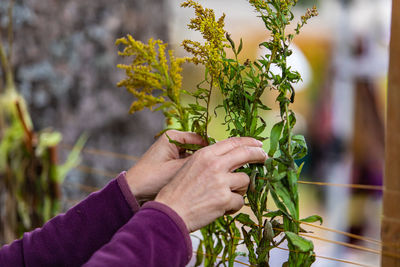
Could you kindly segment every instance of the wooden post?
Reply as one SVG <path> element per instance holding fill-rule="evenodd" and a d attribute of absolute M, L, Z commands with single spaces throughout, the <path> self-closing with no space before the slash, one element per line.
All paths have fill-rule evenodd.
<path fill-rule="evenodd" d="M 392 17 L 391 36 L 390 53 L 389 78 L 387 99 L 386 134 L 385 171 L 384 185 L 383 211 L 381 235 L 383 244 L 382 249 L 382 267 L 400 267 L 400 0 L 393 0 L 392 5 Z"/>

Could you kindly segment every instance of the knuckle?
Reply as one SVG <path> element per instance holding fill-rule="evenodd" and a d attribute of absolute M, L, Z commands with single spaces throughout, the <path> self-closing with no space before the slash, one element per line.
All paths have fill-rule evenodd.
<path fill-rule="evenodd" d="M 167 130 L 165 133 L 169 135 L 170 134 L 175 134 L 180 132 L 176 130 Z"/>
<path fill-rule="evenodd" d="M 169 142 L 169 140 L 167 136 L 168 135 L 171 139 L 174 135 L 173 130 L 169 130 L 165 132 L 161 135 L 161 140 L 162 138 L 164 142 L 165 141 Z"/>
<path fill-rule="evenodd" d="M 207 147 L 203 148 L 199 150 L 198 151 L 199 154 L 203 157 L 208 157 L 212 154 L 209 148 L 210 147 Z"/>
<path fill-rule="evenodd" d="M 173 135 L 173 130 L 168 130 L 161 135 L 165 138 L 167 138 L 167 134 L 169 137 L 172 133 Z"/>
<path fill-rule="evenodd" d="M 240 148 L 241 150 L 240 152 L 244 154 L 247 158 L 255 160 L 261 160 L 266 158 L 266 155 L 263 149 L 258 147 L 241 146 Z"/>
<path fill-rule="evenodd" d="M 267 156 L 266 153 L 263 148 L 257 148 L 258 151 L 260 156 L 259 155 L 260 159 L 261 161 L 261 159 L 266 160 Z"/>
<path fill-rule="evenodd" d="M 220 190 L 221 189 L 225 188 L 225 183 L 224 179 L 220 176 L 217 176 L 213 178 L 214 184 L 216 188 Z"/>
<path fill-rule="evenodd" d="M 244 185 L 248 185 L 250 182 L 250 177 L 245 173 L 241 173 L 242 178 Z"/>
<path fill-rule="evenodd" d="M 204 149 L 201 149 L 197 151 L 194 155 L 194 156 L 196 159 L 201 161 L 202 162 L 206 161 L 206 160 L 208 157 L 209 152 L 208 151 L 205 147 Z"/>
<path fill-rule="evenodd" d="M 251 147 L 245 146 L 241 146 L 240 148 L 239 146 L 240 153 L 246 154 L 245 155 L 246 157 L 250 157 L 251 156 L 253 151 Z"/>
<path fill-rule="evenodd" d="M 237 211 L 241 209 L 244 205 L 244 198 L 240 196 L 241 197 L 235 197 L 234 203 L 231 204 L 233 204 L 232 208 L 233 206 L 233 211 Z"/>
<path fill-rule="evenodd" d="M 212 170 L 217 171 L 221 169 L 222 166 L 222 162 L 221 164 L 220 160 L 213 160 L 212 162 L 211 160 L 210 167 Z"/>
<path fill-rule="evenodd" d="M 208 148 L 210 147 L 206 147 L 199 150 L 199 151 L 195 153 L 197 160 L 198 160 L 204 164 L 208 166 L 207 167 L 212 169 L 217 170 L 221 167 L 221 163 L 211 149 Z"/>
<path fill-rule="evenodd" d="M 231 192 L 227 190 L 223 190 L 220 194 L 220 202 L 223 207 L 226 207 L 231 201 Z"/>
<path fill-rule="evenodd" d="M 231 137 L 229 140 L 230 143 L 233 149 L 234 148 L 239 147 L 241 143 L 240 140 L 242 140 L 238 137 Z"/>
<path fill-rule="evenodd" d="M 244 205 L 244 198 L 240 198 L 238 201 L 238 205 L 237 210 L 241 209 Z"/>
<path fill-rule="evenodd" d="M 201 158 L 202 154 L 204 153 L 203 150 L 204 149 L 201 149 L 197 151 L 193 154 L 192 158 L 193 157 L 194 159 L 198 159 Z"/>
<path fill-rule="evenodd" d="M 167 136 L 167 135 L 172 139 L 177 138 L 177 136 L 182 132 L 175 130 L 168 130 L 162 134 L 162 136 L 165 140 L 169 141 L 169 140 Z"/>

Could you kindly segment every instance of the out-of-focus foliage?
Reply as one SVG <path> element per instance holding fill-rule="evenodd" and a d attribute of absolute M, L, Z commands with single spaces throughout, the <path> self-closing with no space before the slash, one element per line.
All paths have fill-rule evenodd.
<path fill-rule="evenodd" d="M 57 146 L 62 138 L 60 133 L 48 129 L 35 133 L 28 122 L 30 118 L 24 103 L 23 98 L 14 91 L 12 94 L 0 94 L 0 102 L 9 104 L 0 105 L 2 123 L 1 127 L 0 156 L 0 182 L 5 190 L 6 198 L 4 210 L 6 211 L 2 220 L 5 226 L 2 230 L 7 232 L 2 233 L 2 237 L 10 241 L 14 238 L 19 237 L 25 232 L 40 226 L 52 217 L 60 212 L 60 186 L 69 170 L 78 164 L 80 151 L 85 141 L 85 137 L 80 139 L 64 164 L 59 165 L 57 161 Z M 7 90 L 15 90 L 8 87 Z"/>
<path fill-rule="evenodd" d="M 32 125 L 31 118 L 23 97 L 17 92 L 11 64 L 12 37 L 10 37 L 8 49 L 0 42 L 0 55 L 3 78 L 0 82 L 0 128 L 0 192 L 3 196 L 0 219 L 0 224 L 5 227 L 0 228 L 0 241 L 5 242 L 10 242 L 21 236 L 25 232 L 41 226 L 60 211 L 60 186 L 68 171 L 79 163 L 79 152 L 87 138 L 82 137 L 69 155 L 67 161 L 61 166 L 57 161 L 57 146 L 62 138 L 61 133 L 47 129 L 35 133 Z M 9 14 L 11 22 L 12 2 Z M 12 25 L 10 24 L 9 29 L 12 33 Z"/>

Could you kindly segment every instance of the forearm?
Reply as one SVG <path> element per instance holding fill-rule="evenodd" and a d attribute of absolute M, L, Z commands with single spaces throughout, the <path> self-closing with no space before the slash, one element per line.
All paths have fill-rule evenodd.
<path fill-rule="evenodd" d="M 114 236 L 109 243 L 105 245 L 93 255 L 89 261 L 84 265 L 85 267 L 112 266 L 141 266 L 145 267 L 166 266 L 174 267 L 185 266 L 190 260 L 192 253 L 192 248 L 188 230 L 185 224 L 179 216 L 170 208 L 158 202 L 149 202 L 143 206 L 139 212 L 133 217 Z"/>
<path fill-rule="evenodd" d="M 22 239 L 5 246 L 0 251 L 0 266 L 80 266 L 88 260 L 92 254 L 108 242 L 117 231 L 130 220 L 134 213 L 139 207 L 134 198 L 130 193 L 125 180 L 124 172 L 117 178 L 110 182 L 105 188 L 98 192 L 91 194 L 84 200 L 69 210 L 64 214 L 57 216 L 48 222 L 42 227 L 31 232 L 25 233 Z"/>

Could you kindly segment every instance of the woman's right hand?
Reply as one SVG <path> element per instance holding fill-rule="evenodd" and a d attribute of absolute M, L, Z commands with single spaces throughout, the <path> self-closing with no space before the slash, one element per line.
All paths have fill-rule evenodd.
<path fill-rule="evenodd" d="M 182 167 L 177 173 L 171 182 L 160 191 L 155 200 L 168 206 L 177 212 L 182 218 L 190 232 L 200 229 L 226 213 L 236 212 L 241 209 L 244 204 L 243 196 L 246 192 L 249 184 L 249 177 L 244 173 L 233 173 L 234 170 L 248 163 L 262 163 L 266 160 L 267 156 L 262 147 L 262 143 L 252 138 L 246 137 L 239 137 L 226 139 L 215 144 L 201 149 L 194 154 Z"/>

